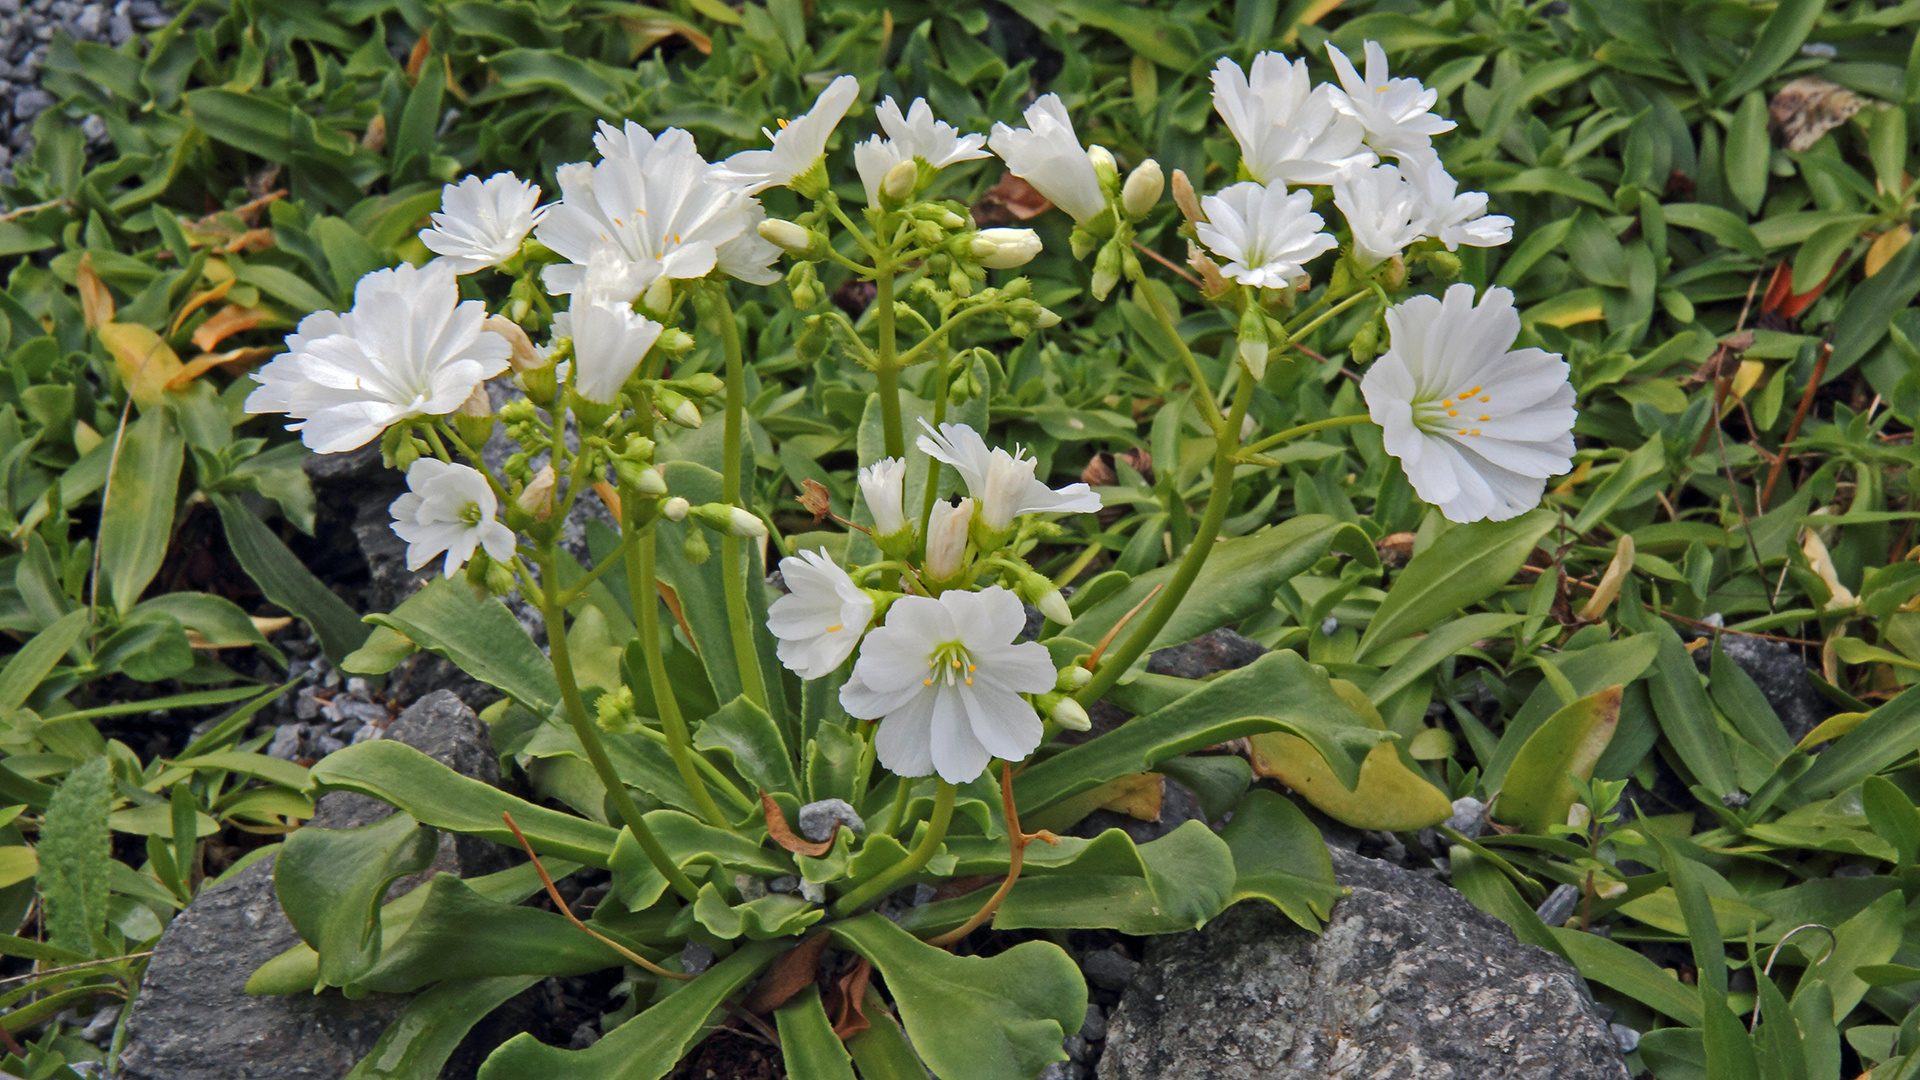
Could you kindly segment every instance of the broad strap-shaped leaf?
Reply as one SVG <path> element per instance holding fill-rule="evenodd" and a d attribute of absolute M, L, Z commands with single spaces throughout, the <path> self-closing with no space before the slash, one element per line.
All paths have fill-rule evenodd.
<path fill-rule="evenodd" d="M 737 904 L 730 904 L 713 882 L 702 885 L 694 905 L 694 917 L 706 929 L 723 940 L 762 940 L 792 936 L 800 933 L 826 916 L 826 910 L 795 894 L 773 893 Z"/>
<path fill-rule="evenodd" d="M 660 1080 L 702 1034 L 712 1014 L 732 994 L 762 970 L 784 947 L 774 942 L 747 943 L 698 978 L 620 1026 L 585 1050 L 572 1051 L 545 1045 L 529 1034 L 521 1033 L 494 1052 L 478 1071 L 481 1080 Z"/>
<path fill-rule="evenodd" d="M 473 1026 L 502 1004 L 541 981 L 542 975 L 520 975 L 473 979 L 449 979 L 416 995 L 383 1033 L 372 1049 L 343 1080 L 437 1080 L 446 1062 Z"/>
<path fill-rule="evenodd" d="M 1534 547 L 1558 519 L 1552 511 L 1537 510 L 1503 522 L 1486 521 L 1453 527 L 1407 562 L 1363 634 L 1354 660 L 1364 663 L 1376 649 L 1431 628 L 1458 609 L 1480 602 L 1506 584 L 1519 570 Z"/>
<path fill-rule="evenodd" d="M 731 759 L 735 771 L 762 791 L 800 794 L 800 785 L 794 770 L 793 757 L 778 726 L 768 714 L 743 696 L 735 699 L 700 723 L 693 740 L 694 748 L 703 751 L 718 751 Z"/>
<path fill-rule="evenodd" d="M 275 893 L 292 926 L 319 954 L 317 990 L 325 986 L 353 987 L 379 960 L 384 943 L 379 910 L 387 890 L 396 879 L 426 869 L 438 849 L 438 834 L 401 812 L 358 829 L 302 829 L 290 835 L 277 857 L 274 869 Z"/>
<path fill-rule="evenodd" d="M 1536 730 L 1519 751 L 1505 777 L 1492 811 L 1496 818 L 1537 835 L 1547 835 L 1550 826 L 1564 824 L 1577 795 L 1570 776 L 1589 781 L 1595 765 L 1610 740 L 1619 717 L 1623 688 L 1617 685 L 1575 701 L 1558 711 Z"/>
<path fill-rule="evenodd" d="M 561 976 L 582 974 L 623 963 L 620 953 L 581 931 L 558 913 L 489 898 L 451 874 L 441 873 L 419 890 L 427 895 L 404 934 L 389 937 L 376 965 L 355 981 L 353 989 L 397 993 L 408 993 L 441 979 L 460 980 L 500 976 Z"/>
<path fill-rule="evenodd" d="M 1777 802 L 1782 811 L 1842 792 L 1920 748 L 1920 687 L 1910 688 L 1874 710 L 1849 731 L 1834 740 L 1790 786 Z"/>
<path fill-rule="evenodd" d="M 669 809 L 648 812 L 644 819 L 671 858 L 697 881 L 712 867 L 723 868 L 727 879 L 740 872 L 764 877 L 792 873 L 792 868 L 776 853 L 750 837 L 711 826 L 689 814 Z M 651 906 L 665 891 L 668 885 L 628 831 L 622 830 L 609 863 L 613 873 L 612 895 L 635 912 Z"/>
<path fill-rule="evenodd" d="M 1655 677 L 1648 686 L 1656 717 L 1669 744 L 1698 781 L 1719 797 L 1739 790 L 1733 758 L 1690 654 L 1672 627 L 1661 620 L 1652 630 L 1659 640 Z"/>
<path fill-rule="evenodd" d="M 1067 1059 L 1060 1041 L 1086 1020 L 1086 986 L 1078 968 L 1066 953 L 1049 942 L 1028 941 L 991 957 L 960 957 L 925 943 L 876 914 L 870 913 L 832 926 L 836 942 L 861 954 L 879 969 L 915 1050 L 941 1080 L 1000 1080 L 1037 1075 L 1048 1063 Z"/>
<path fill-rule="evenodd" d="M 1646 1005 L 1687 1025 L 1699 1026 L 1702 1016 L 1698 989 L 1684 983 L 1638 951 L 1592 933 L 1568 928 L 1551 928 L 1550 932 L 1584 978 L 1623 993 L 1630 999 Z"/>
<path fill-rule="evenodd" d="M 465 776 L 412 747 L 390 740 L 372 740 L 337 751 L 311 767 L 314 796 L 333 790 L 353 791 L 390 803 L 427 826 L 477 836 L 516 848 L 520 845 L 501 817 L 509 811 L 535 850 L 604 869 L 610 866 L 618 833 L 608 826 L 527 802 L 483 782 Z"/>
<path fill-rule="evenodd" d="M 1367 727 L 1333 688 L 1325 672 L 1289 650 L 1266 653 L 1251 665 L 1223 674 L 1154 713 L 1132 719 L 1118 729 L 1026 768 L 1015 780 L 1016 798 L 1023 814 L 1033 813 L 1118 777 L 1149 771 L 1160 760 L 1243 736 L 1269 731 L 1286 731 L 1307 741 L 1326 758 L 1343 785 L 1358 783 L 1360 763 L 1375 744 L 1391 737 L 1388 733 Z"/>
<path fill-rule="evenodd" d="M 22 707 L 34 691 L 71 648 L 81 640 L 90 625 L 89 612 L 83 608 L 66 614 L 30 639 L 8 659 L 4 668 L 0 668 L 0 714 Z"/>
<path fill-rule="evenodd" d="M 1261 775 L 1277 778 L 1322 812 L 1355 828 L 1401 831 L 1432 827 L 1452 815 L 1452 804 L 1446 793 L 1431 783 L 1399 743 L 1384 741 L 1373 746 L 1360 765 L 1357 783 L 1348 787 L 1322 753 L 1307 741 L 1285 732 L 1269 732 L 1249 736 L 1251 769 Z M 1387 724 L 1364 692 L 1347 680 L 1331 680 L 1333 690 L 1369 728 L 1384 732 Z"/>
<path fill-rule="evenodd" d="M 1247 899 L 1261 899 L 1273 904 L 1301 927 L 1317 932 L 1330 916 L 1333 903 L 1348 893 L 1336 880 L 1323 835 L 1296 805 L 1276 792 L 1256 790 L 1248 792 L 1234 808 L 1232 819 L 1220 833 L 1233 858 L 1235 881 L 1228 905 Z"/>
<path fill-rule="evenodd" d="M 95 757 L 69 773 L 50 798 L 38 838 L 39 887 L 46 909 L 46 927 L 51 944 L 70 953 L 96 956 L 95 937 L 108 915 L 111 857 L 109 824 L 113 779 L 106 757 Z"/>
<path fill-rule="evenodd" d="M 159 570 L 172 534 L 178 484 L 186 443 L 163 409 L 148 409 L 124 430 L 105 496 L 99 535 L 99 570 L 108 587 L 115 609 L 123 615 L 132 609 Z"/>
<path fill-rule="evenodd" d="M 233 494 L 212 493 L 208 497 L 218 511 L 230 550 L 267 599 L 309 623 L 329 661 L 337 665 L 365 641 L 370 631 L 353 610 L 305 567 L 286 545 Z"/>
<path fill-rule="evenodd" d="M 1217 543 L 1180 607 L 1156 636 L 1150 649 L 1174 646 L 1246 618 L 1269 605 L 1275 588 L 1311 567 L 1331 550 L 1340 550 L 1371 565 L 1377 565 L 1377 552 L 1358 528 L 1326 515 L 1303 515 L 1254 534 Z M 1122 589 L 1077 616 L 1066 632 L 1081 642 L 1097 642 L 1156 589 L 1171 581 L 1175 566 L 1164 566 L 1133 579 Z"/>
<path fill-rule="evenodd" d="M 505 605 L 493 598 L 479 599 L 466 584 L 442 577 L 435 579 L 389 613 L 370 616 L 370 622 L 395 630 L 419 646 L 456 663 L 466 673 L 497 688 L 539 715 L 545 715 L 560 701 L 558 685 L 550 662 Z"/>
<path fill-rule="evenodd" d="M 780 1038 L 784 1064 L 789 1075 L 814 1080 L 855 1080 L 849 1052 L 835 1032 L 822 1004 L 818 988 L 809 984 L 774 1013 Z"/>

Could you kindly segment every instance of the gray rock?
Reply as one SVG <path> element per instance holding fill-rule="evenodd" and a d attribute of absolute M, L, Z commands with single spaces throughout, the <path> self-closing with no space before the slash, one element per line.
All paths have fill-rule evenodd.
<path fill-rule="evenodd" d="M 1149 940 L 1146 963 L 1111 1017 L 1099 1080 L 1159 1080 L 1176 1077 L 1206 1077 L 1210 1080 L 1325 1080 L 1330 1077 L 1407 1080 L 1626 1080 L 1628 1075 L 1613 1032 L 1596 1011 L 1577 973 L 1559 957 L 1516 941 L 1507 927 L 1444 886 L 1393 866 L 1333 849 L 1337 878 L 1354 891 L 1337 904 L 1323 936 L 1307 934 L 1269 906 L 1251 901 L 1232 908 L 1199 931 Z"/>
<path fill-rule="evenodd" d="M 299 941 L 274 896 L 270 856 L 197 897 L 169 926 L 157 946 L 128 1021 L 122 1064 L 124 1080 L 327 1080 L 344 1075 L 366 1053 L 409 999 L 404 995 L 373 994 L 351 1002 L 337 993 L 254 996 L 244 993 L 245 982 L 261 964 Z M 453 695 L 443 692 L 423 699 L 394 722 L 387 733 L 473 778 L 497 784 L 500 776 L 484 724 Z M 444 836 L 432 868 L 396 884 L 397 895 L 444 871 L 470 877 L 506 867 L 506 850 L 477 838 Z M 341 792 L 324 796 L 309 827 L 344 829 L 370 824 L 392 813 L 392 807 L 368 797 Z"/>
<path fill-rule="evenodd" d="M 1089 1073 L 1086 1066 L 1076 1061 L 1052 1062 L 1040 1073 L 1036 1080 L 1087 1080 Z"/>
<path fill-rule="evenodd" d="M 1218 672 L 1240 668 L 1252 663 L 1267 651 L 1263 646 L 1228 628 L 1221 628 L 1181 645 L 1156 651 L 1151 654 L 1147 667 L 1149 673 L 1196 679 Z"/>
<path fill-rule="evenodd" d="M 1570 884 L 1562 884 L 1554 889 L 1537 909 L 1537 915 L 1550 927 L 1561 926 L 1571 917 L 1581 896 L 1579 888 Z"/>
<path fill-rule="evenodd" d="M 1098 1004 L 1089 1002 L 1085 1021 L 1078 1034 L 1084 1039 L 1090 1042 L 1097 1042 L 1105 1039 L 1107 1031 L 1107 1018 Z"/>
<path fill-rule="evenodd" d="M 1477 838 L 1484 830 L 1487 820 L 1487 805 L 1479 799 L 1468 796 L 1453 801 L 1453 814 L 1446 823 L 1448 827 L 1471 839 Z"/>
<path fill-rule="evenodd" d="M 836 824 L 844 824 L 851 832 L 858 833 L 864 832 L 864 821 L 851 805 L 842 799 L 832 798 L 804 804 L 798 811 L 799 827 L 803 836 L 815 843 L 827 842 L 833 835 Z"/>
<path fill-rule="evenodd" d="M 1128 986 L 1139 974 L 1140 963 L 1110 949 L 1103 949 L 1088 953 L 1082 960 L 1081 966 L 1089 983 L 1102 989 L 1120 990 Z"/>

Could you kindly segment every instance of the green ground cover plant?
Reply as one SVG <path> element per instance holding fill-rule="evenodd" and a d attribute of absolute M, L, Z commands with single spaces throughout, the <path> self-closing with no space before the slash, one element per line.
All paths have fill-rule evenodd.
<path fill-rule="evenodd" d="M 283 904 L 308 944 L 255 975 L 260 991 L 433 989 L 411 1008 L 457 1027 L 546 973 L 628 967 L 599 1051 L 509 1043 L 482 1074 L 664 1075 L 729 997 L 819 928 L 881 973 L 868 1030 L 842 1046 L 817 995 L 797 992 L 773 1013 L 794 1074 L 1033 1076 L 1072 1028 L 1078 972 L 1056 945 L 964 930 L 1184 930 L 1240 899 L 1272 903 L 1312 928 L 1337 894 L 1302 809 L 1412 838 L 1469 796 L 1491 803 L 1491 832 L 1442 832 L 1453 885 L 1528 941 L 1569 958 L 1642 1037 L 1631 1064 L 1658 1077 L 1910 1076 L 1920 1065 L 1920 945 L 1908 941 L 1920 751 L 1920 574 L 1910 556 L 1920 247 L 1912 244 L 1919 9 L 1868 3 L 1014 4 L 386 4 L 185 4 L 174 24 L 120 48 L 61 43 L 45 78 L 61 99 L 0 201 L 5 563 L 0 618 L 17 649 L 0 670 L 0 901 L 22 977 L 0 985 L 11 1072 L 42 1077 L 103 1055 L 57 1017 L 137 993 L 142 955 L 195 892 L 276 849 Z M 686 131 L 708 161 L 759 149 L 849 73 L 848 118 L 764 192 L 767 279 L 641 283 L 612 335 L 640 365 L 596 390 L 580 324 L 556 333 L 553 267 L 591 263 L 539 238 L 456 288 L 527 336 L 473 362 L 513 368 L 529 401 L 492 415 L 376 425 L 394 467 L 450 469 L 497 424 L 523 451 L 469 497 L 516 532 L 391 612 L 354 612 L 294 555 L 315 514 L 296 441 L 246 399 L 302 318 L 352 308 L 362 281 L 426 281 L 424 227 L 460 177 L 512 172 L 560 200 L 603 121 Z M 824 549 L 876 626 L 1001 590 L 1039 607 L 1050 685 L 1020 684 L 1045 740 L 1019 773 L 890 754 L 841 689 L 853 643 L 796 661 L 768 626 L 768 565 Z M 1432 147 L 1452 177 L 1513 222 L 1510 244 L 1425 242 L 1369 264 L 1351 193 L 1264 165 L 1215 113 L 1214 65 L 1275 49 L 1338 86 L 1328 47 L 1364 65 L 1365 43 L 1434 93 Z M 1454 507 L 1371 414 L 1366 382 L 1395 345 L 1387 310 L 1453 288 L 1480 302 L 1510 290 L 1522 348 L 1564 356 L 1578 412 L 1572 454 L 1514 514 Z M 266 756 L 248 722 L 281 690 L 270 635 L 296 617 L 335 661 L 374 676 L 419 647 L 453 658 L 507 695 L 487 716 L 505 762 L 574 761 L 531 802 L 478 787 L 389 742 L 359 745 L 306 768 Z M 886 96 L 981 135 L 1049 92 L 1113 164 L 1093 188 L 992 155 L 864 178 L 857 151 Z M 1300 185 L 1340 249 L 1301 252 L 1307 292 L 1223 282 L 1215 196 L 1244 179 Z M 615 887 L 582 932 L 521 902 L 541 889 L 530 867 L 377 902 L 447 828 L 518 845 L 503 810 L 552 872 L 606 868 Z M 929 465 L 920 418 L 1022 447 L 1048 491 L 1087 483 L 1101 513 L 988 521 L 986 480 Z M 1174 776 L 1234 823 L 1135 845 L 1120 835 L 1028 843 L 1137 788 L 1146 772 Z M 364 831 L 300 832 L 220 866 L 207 853 L 223 837 L 287 833 L 328 789 L 375 794 L 404 812 Z M 256 594 L 173 588 L 161 572 L 193 514 L 210 515 Z M 1797 651 L 1827 707 L 1791 729 L 1732 655 L 1756 640 Z M 1253 666 L 1200 681 L 1139 672 L 1145 654 L 1229 626 L 1273 651 Z M 214 724 L 165 754 L 142 756 L 95 723 L 160 709 L 199 709 Z M 975 874 L 1010 884 L 916 908 L 897 925 L 859 911 L 900 884 Z M 616 508 L 585 566 L 555 548 L 557 525 L 577 499 Z M 436 947 L 438 926 L 529 946 L 479 969 Z M 866 826 L 806 841 L 799 807 L 840 797 Z M 1100 700 L 1136 718 L 1083 744 L 1055 740 Z M 517 592 L 545 615 L 550 656 L 490 594 Z M 683 986 L 676 958 L 691 939 L 723 960 Z M 957 1040 L 981 1027 L 1006 1033 L 1001 1059 L 974 1057 Z M 387 1046 L 402 1075 L 437 1075 L 432 1051 Z M 982 517 L 956 520 L 927 496 L 971 493 Z M 75 119 L 105 119 L 112 149 L 89 153 Z M 1578 899 L 1551 927 L 1535 910 L 1561 885 Z M 905 495 L 893 529 L 874 507 L 887 482 Z M 763 892 L 779 876 L 804 878 L 811 894 Z M 1245 737 L 1244 754 L 1193 753 Z"/>

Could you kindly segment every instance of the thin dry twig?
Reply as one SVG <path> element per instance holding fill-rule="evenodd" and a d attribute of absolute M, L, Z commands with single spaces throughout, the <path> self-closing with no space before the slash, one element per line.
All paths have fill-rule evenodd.
<path fill-rule="evenodd" d="M 1832 351 L 1831 338 L 1822 342 L 1821 350 L 1808 384 L 1803 394 L 1787 433 L 1781 444 L 1779 456 L 1775 458 L 1756 511 L 1764 513 L 1771 500 L 1772 495 L 1784 467 L 1788 454 L 1788 448 L 1795 440 L 1811 408 L 1815 395 L 1823 377 Z"/>
<path fill-rule="evenodd" d="M 1135 240 L 1133 246 L 1141 252 L 1175 273 L 1197 289 L 1204 291 L 1204 284 L 1190 272 L 1139 241 Z"/>
<path fill-rule="evenodd" d="M 46 977 L 112 964 L 122 961 L 143 958 L 153 955 L 152 950 L 75 964 L 56 968 L 39 970 L 0 979 L 0 985 Z"/>
<path fill-rule="evenodd" d="M 1693 628 L 1804 646 L 1821 647 L 1824 642 L 1734 629 L 1683 616 L 1669 610 L 1656 608 L 1642 600 L 1641 606 L 1670 620 Z M 1596 590 L 1596 585 L 1567 576 L 1564 580 L 1569 584 L 1578 586 L 1590 593 Z M 1559 572 L 1552 567 L 1539 567 L 1528 564 L 1521 566 L 1520 570 L 1537 574 Z"/>
<path fill-rule="evenodd" d="M 632 963 L 656 975 L 680 981 L 691 981 L 697 977 L 669 970 L 634 952 L 620 943 L 592 929 L 576 916 L 560 893 L 532 847 L 516 824 L 510 812 L 503 812 L 502 818 L 526 851 L 556 908 L 578 929 L 618 952 Z"/>
<path fill-rule="evenodd" d="M 941 948 L 949 948 L 992 918 L 1020 876 L 1026 847 L 1036 838 L 1056 846 L 1060 839 L 1048 829 L 1029 834 L 1021 831 L 1013 794 L 1011 764 L 1003 761 L 1002 797 L 1011 850 L 1009 871 L 1001 885 L 973 916 L 954 930 L 930 939 L 928 943 Z"/>

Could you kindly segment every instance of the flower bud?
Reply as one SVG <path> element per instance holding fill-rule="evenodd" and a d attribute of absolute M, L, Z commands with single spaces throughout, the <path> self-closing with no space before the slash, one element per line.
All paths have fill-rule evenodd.
<path fill-rule="evenodd" d="M 519 509 L 532 515 L 536 520 L 545 521 L 551 516 L 557 477 L 552 465 L 548 464 L 539 470 L 514 502 Z"/>
<path fill-rule="evenodd" d="M 1120 279 L 1123 262 L 1121 250 L 1110 242 L 1101 248 L 1096 258 L 1091 285 L 1091 294 L 1096 301 L 1104 301 L 1118 283 Z"/>
<path fill-rule="evenodd" d="M 1070 624 L 1073 620 L 1073 615 L 1064 597 L 1058 589 L 1054 589 L 1039 597 L 1035 602 L 1035 606 L 1051 621 L 1062 626 Z"/>
<path fill-rule="evenodd" d="M 515 590 L 515 581 L 512 571 L 503 563 L 488 559 L 485 568 L 485 587 L 495 596 L 506 596 Z"/>
<path fill-rule="evenodd" d="M 1062 697 L 1050 710 L 1049 717 L 1062 728 L 1077 731 L 1086 731 L 1091 729 L 1091 721 L 1087 712 L 1077 701 L 1070 697 Z"/>
<path fill-rule="evenodd" d="M 702 423 L 702 418 L 698 408 L 684 396 L 673 390 L 666 387 L 661 387 L 656 391 L 655 402 L 657 410 L 668 420 L 678 426 L 689 429 L 698 429 Z"/>
<path fill-rule="evenodd" d="M 1117 164 L 1111 152 L 1103 146 L 1096 144 L 1087 148 L 1086 152 L 1102 188 L 1109 191 L 1117 189 L 1120 183 Z"/>
<path fill-rule="evenodd" d="M 1122 191 L 1122 207 L 1126 214 L 1133 218 L 1143 217 L 1157 204 L 1165 189 L 1165 182 L 1162 170 L 1155 159 L 1147 159 L 1134 169 L 1127 178 Z"/>
<path fill-rule="evenodd" d="M 645 291 L 642 302 L 644 307 L 657 314 L 664 314 L 671 306 L 673 292 L 671 279 L 663 276 L 654 281 Z"/>
<path fill-rule="evenodd" d="M 1042 242 L 1033 229 L 1007 228 L 990 228 L 976 233 L 970 245 L 970 254 L 985 267 L 992 269 L 1011 269 L 1026 264 L 1042 250 Z"/>
<path fill-rule="evenodd" d="M 695 528 L 690 528 L 683 546 L 683 556 L 688 563 L 696 566 L 704 563 L 710 556 L 711 550 L 702 530 Z"/>
<path fill-rule="evenodd" d="M 744 509 L 717 502 L 692 507 L 690 512 L 701 524 L 718 532 L 738 537 L 757 537 L 766 535 L 767 531 L 765 524 L 759 517 Z"/>
<path fill-rule="evenodd" d="M 1195 226 L 1207 220 L 1202 210 L 1196 192 L 1184 170 L 1175 169 L 1172 175 L 1171 189 L 1173 199 L 1188 223 Z"/>
<path fill-rule="evenodd" d="M 513 371 L 523 372 L 542 366 L 544 362 L 540 357 L 527 333 L 517 322 L 502 315 L 489 315 L 482 322 L 482 331 L 492 331 L 503 337 L 511 348 L 509 362 Z"/>
<path fill-rule="evenodd" d="M 476 447 L 484 444 L 491 434 L 494 424 L 490 400 L 486 386 L 483 382 L 476 386 L 472 394 L 456 410 L 452 417 L 453 424 L 460 437 L 470 446 Z"/>
<path fill-rule="evenodd" d="M 793 222 L 769 217 L 758 225 L 759 236 L 793 255 L 804 257 L 814 249 L 815 237 L 811 231 Z"/>
<path fill-rule="evenodd" d="M 690 351 L 695 345 L 695 340 L 692 335 L 683 330 L 676 328 L 670 328 L 664 331 L 656 343 L 655 347 L 676 355 L 684 354 Z"/>
<path fill-rule="evenodd" d="M 661 505 L 660 511 L 661 515 L 671 521 L 678 522 L 685 520 L 691 508 L 689 501 L 683 497 L 674 496 L 665 500 Z"/>
<path fill-rule="evenodd" d="M 912 193 L 918 182 L 918 165 L 911 159 L 899 161 L 886 172 L 880 186 L 882 192 L 886 197 L 895 201 L 905 201 Z"/>
<path fill-rule="evenodd" d="M 1056 683 L 1056 689 L 1065 692 L 1075 691 L 1089 684 L 1092 680 L 1092 672 L 1078 664 L 1071 664 L 1064 668 L 1060 669 Z"/>
<path fill-rule="evenodd" d="M 1270 350 L 1265 315 L 1255 304 L 1249 304 L 1241 318 L 1238 341 L 1238 358 L 1256 380 L 1263 378 Z"/>
<path fill-rule="evenodd" d="M 1034 317 L 1033 322 L 1036 327 L 1047 328 L 1057 325 L 1062 321 L 1059 315 L 1047 308 L 1041 306 Z"/>
<path fill-rule="evenodd" d="M 630 480 L 636 491 L 644 496 L 655 497 L 666 494 L 668 489 L 662 471 L 656 468 L 644 467 L 639 469 L 638 475 Z"/>
<path fill-rule="evenodd" d="M 907 518 L 904 508 L 904 484 L 906 472 L 905 458 L 886 458 L 857 472 L 857 482 L 864 502 L 873 522 L 873 535 L 885 550 L 896 546 L 885 541 L 912 538 L 914 523 Z"/>
<path fill-rule="evenodd" d="M 1225 295 L 1230 286 L 1217 263 L 1207 255 L 1195 244 L 1190 241 L 1188 265 L 1201 277 L 1203 292 L 1208 299 L 1216 300 Z"/>
<path fill-rule="evenodd" d="M 726 387 L 724 380 L 709 372 L 701 372 L 671 380 L 671 387 L 690 396 L 711 397 L 723 393 Z"/>
<path fill-rule="evenodd" d="M 625 448 L 620 456 L 632 461 L 645 463 L 652 460 L 656 447 L 655 441 L 647 437 L 634 434 L 629 434 L 626 439 Z"/>
<path fill-rule="evenodd" d="M 974 514 L 974 501 L 970 498 L 962 498 L 957 505 L 950 505 L 944 501 L 936 501 L 928 522 L 924 566 L 925 573 L 935 581 L 946 582 L 955 579 L 960 573 L 966 550 L 969 530 Z"/>

